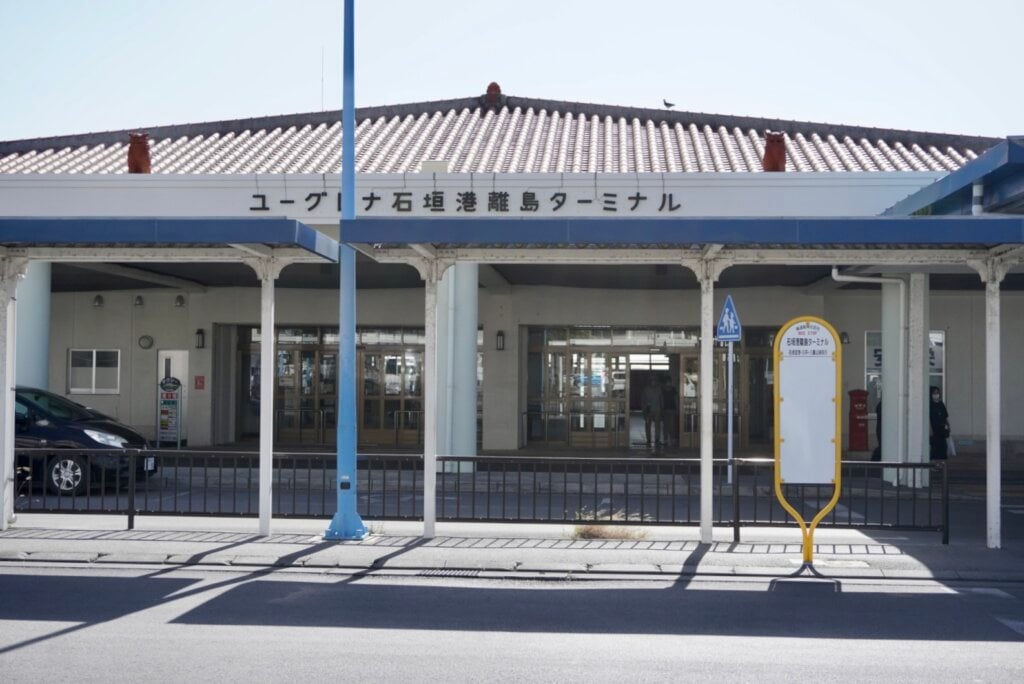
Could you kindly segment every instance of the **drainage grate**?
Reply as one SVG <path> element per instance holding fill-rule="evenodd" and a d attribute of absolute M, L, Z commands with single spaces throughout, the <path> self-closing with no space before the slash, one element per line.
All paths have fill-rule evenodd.
<path fill-rule="evenodd" d="M 427 577 L 450 577 L 471 578 L 479 576 L 480 570 L 468 569 L 429 569 L 418 572 L 418 576 Z"/>

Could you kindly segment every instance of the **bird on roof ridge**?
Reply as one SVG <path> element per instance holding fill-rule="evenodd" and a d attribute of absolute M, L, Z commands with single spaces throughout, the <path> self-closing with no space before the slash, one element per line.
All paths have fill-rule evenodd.
<path fill-rule="evenodd" d="M 663 104 L 667 109 L 671 109 L 675 107 L 675 104 L 663 99 Z"/>

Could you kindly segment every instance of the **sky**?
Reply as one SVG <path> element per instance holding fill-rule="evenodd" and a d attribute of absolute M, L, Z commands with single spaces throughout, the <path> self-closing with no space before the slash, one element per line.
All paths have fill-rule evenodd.
<path fill-rule="evenodd" d="M 666 99 L 678 110 L 992 136 L 1024 134 L 1024 88 L 1020 88 L 1020 33 L 1024 11 L 1022 0 L 778 0 L 774 1 L 608 0 L 356 0 L 356 102 L 359 107 L 478 96 L 495 80 L 506 95 L 659 109 Z M 0 0 L 0 140 L 5 140 L 335 109 L 341 106 L 342 0 Z"/>

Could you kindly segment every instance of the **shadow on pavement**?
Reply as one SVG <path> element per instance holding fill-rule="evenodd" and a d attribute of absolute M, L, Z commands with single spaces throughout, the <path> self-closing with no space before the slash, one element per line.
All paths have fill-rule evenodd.
<path fill-rule="evenodd" d="M 735 590 L 666 588 L 528 587 L 462 587 L 343 581 L 331 583 L 271 580 L 263 577 L 274 571 L 270 569 L 188 589 L 193 580 L 167 577 L 107 578 L 68 576 L 5 575 L 0 594 L 0 619 L 74 621 L 84 623 L 0 649 L 5 653 L 177 600 L 228 588 L 172 621 L 187 625 L 286 627 L 324 627 L 369 629 L 679 635 L 768 636 L 811 638 L 1021 642 L 1024 638 L 954 594 L 838 593 L 819 590 L 772 592 L 747 586 Z"/>
<path fill-rule="evenodd" d="M 818 591 L 774 592 L 742 590 L 623 589 L 579 588 L 569 589 L 460 587 L 255 581 L 233 588 L 174 620 L 177 624 L 240 625 L 565 633 L 772 636 L 857 639 L 1001 641 L 1021 642 L 1024 637 L 991 619 L 989 615 L 972 610 L 955 594 L 842 593 Z"/>

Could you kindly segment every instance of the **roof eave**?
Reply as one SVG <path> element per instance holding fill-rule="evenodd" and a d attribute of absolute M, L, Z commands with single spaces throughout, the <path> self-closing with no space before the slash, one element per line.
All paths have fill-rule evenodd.
<path fill-rule="evenodd" d="M 987 203 L 986 210 L 993 211 L 1019 200 L 1024 190 L 1021 186 L 1024 172 L 1024 136 L 1015 136 L 1004 139 L 973 161 L 895 204 L 883 212 L 882 216 L 907 216 L 920 213 L 943 214 L 969 213 L 971 206 L 971 187 L 979 181 L 986 185 L 986 194 L 992 193 L 992 203 Z"/>

